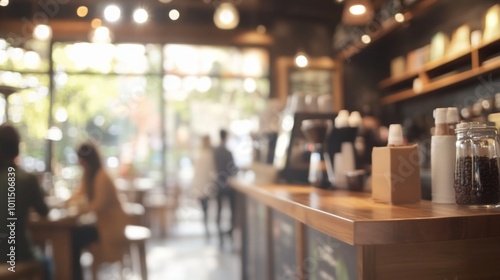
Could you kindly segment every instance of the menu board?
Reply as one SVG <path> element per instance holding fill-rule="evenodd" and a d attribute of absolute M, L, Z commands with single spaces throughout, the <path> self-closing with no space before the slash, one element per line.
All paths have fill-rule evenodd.
<path fill-rule="evenodd" d="M 245 219 L 246 227 L 245 241 L 244 259 L 246 263 L 243 263 L 244 267 L 244 279 L 253 280 L 263 280 L 268 279 L 269 264 L 268 249 L 269 244 L 268 243 L 267 209 L 265 205 L 253 199 L 246 197 L 246 215 Z"/>
<path fill-rule="evenodd" d="M 295 240 L 296 236 L 295 232 L 295 220 L 277 211 L 273 210 L 272 213 L 272 233 L 274 272 L 274 279 L 278 280 L 293 279 L 297 279 Z"/>
<path fill-rule="evenodd" d="M 350 279 L 358 279 L 357 270 L 357 258 L 356 247 L 343 242 L 320 232 L 308 226 L 306 230 L 307 250 L 307 256 L 304 264 L 306 279 L 315 280 L 327 280 Z"/>

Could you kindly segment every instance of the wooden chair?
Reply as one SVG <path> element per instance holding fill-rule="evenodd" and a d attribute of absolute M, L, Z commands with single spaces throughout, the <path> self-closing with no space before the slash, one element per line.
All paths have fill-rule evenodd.
<path fill-rule="evenodd" d="M 43 280 L 43 269 L 40 263 L 36 261 L 28 261 L 26 262 L 17 262 L 15 268 L 15 272 L 10 271 L 8 270 L 9 266 L 8 264 L 0 264 L 0 279 L 5 280 Z"/>
<path fill-rule="evenodd" d="M 137 225 L 127 225 L 125 229 L 126 245 L 124 254 L 121 260 L 119 260 L 121 269 L 126 266 L 126 258 L 128 257 L 131 262 L 130 264 L 133 271 L 138 272 L 142 280 L 148 280 L 146 256 L 146 241 L 151 238 L 151 233 L 149 229 L 145 227 Z M 92 266 L 92 275 L 94 280 L 98 280 L 98 271 L 102 262 L 100 261 L 98 243 L 88 247 L 88 251 L 93 255 L 94 259 Z"/>
<path fill-rule="evenodd" d="M 145 207 L 139 203 L 125 202 L 123 203 L 122 203 L 124 211 L 129 217 L 129 224 L 134 225 L 145 226 L 146 224 Z"/>
<path fill-rule="evenodd" d="M 179 186 L 174 186 L 167 194 L 159 193 L 151 193 L 145 198 L 145 202 L 144 204 L 146 212 L 146 226 L 153 230 L 153 235 L 164 239 L 167 235 L 167 231 L 170 226 L 176 222 L 176 212 L 179 206 L 179 200 L 181 192 Z"/>

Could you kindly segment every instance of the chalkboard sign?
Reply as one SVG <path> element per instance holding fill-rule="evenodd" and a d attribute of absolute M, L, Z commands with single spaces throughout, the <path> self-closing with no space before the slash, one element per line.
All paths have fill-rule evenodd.
<path fill-rule="evenodd" d="M 295 220 L 277 211 L 273 210 L 272 213 L 272 234 L 274 271 L 274 279 L 278 280 L 297 279 L 297 274 L 295 242 L 296 242 Z"/>
<path fill-rule="evenodd" d="M 333 77 L 334 69 L 322 69 L 318 68 L 316 69 L 306 68 L 308 69 L 296 68 L 294 67 L 289 70 L 289 95 L 296 93 L 312 94 L 317 95 L 331 95 L 334 91 Z"/>
<path fill-rule="evenodd" d="M 305 271 L 306 279 L 315 280 L 343 280 L 358 279 L 357 270 L 357 255 L 355 247 L 322 233 L 312 228 L 308 227 L 306 229 L 307 251 L 307 256 L 304 261 L 303 266 Z"/>

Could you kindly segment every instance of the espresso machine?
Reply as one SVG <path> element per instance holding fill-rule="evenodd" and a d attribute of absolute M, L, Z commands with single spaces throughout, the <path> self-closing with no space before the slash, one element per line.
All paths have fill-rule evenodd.
<path fill-rule="evenodd" d="M 282 120 L 281 127 L 276 144 L 273 164 L 279 171 L 278 176 L 282 181 L 293 184 L 310 185 L 317 185 L 323 188 L 328 188 L 335 185 L 333 176 L 331 170 L 335 167 L 333 163 L 333 158 L 334 154 L 340 152 L 342 143 L 347 142 L 351 142 L 353 146 L 357 135 L 358 127 L 335 128 L 327 124 L 333 122 L 337 114 L 333 113 L 321 113 L 297 112 L 297 113 L 285 115 Z M 315 180 L 310 176 L 321 178 Z M 322 177 L 318 174 L 320 169 Z M 313 183 L 309 180 L 313 179 Z"/>
<path fill-rule="evenodd" d="M 276 144 L 273 164 L 279 171 L 279 178 L 286 182 L 296 184 L 309 184 L 308 178 L 309 174 L 309 169 L 310 157 L 313 146 L 306 137 L 301 129 L 302 120 L 316 120 L 320 119 L 327 120 L 333 120 L 336 114 L 330 113 L 320 113 L 298 112 L 291 114 L 287 114 L 283 116 L 281 126 Z"/>

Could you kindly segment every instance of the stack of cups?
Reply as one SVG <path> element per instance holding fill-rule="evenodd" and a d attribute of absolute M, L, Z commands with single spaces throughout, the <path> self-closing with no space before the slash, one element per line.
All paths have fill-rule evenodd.
<path fill-rule="evenodd" d="M 455 162 L 455 148 L 456 138 L 454 130 L 459 120 L 457 108 L 452 107 L 450 108 L 438 108 L 434 110 L 435 126 L 435 132 L 431 139 L 431 176 L 432 198 L 432 203 L 449 204 L 455 204 L 454 176 Z"/>
<path fill-rule="evenodd" d="M 403 134 L 401 125 L 399 124 L 391 124 L 389 127 L 388 137 L 388 141 L 387 145 L 390 146 L 403 146 L 404 144 Z"/>

